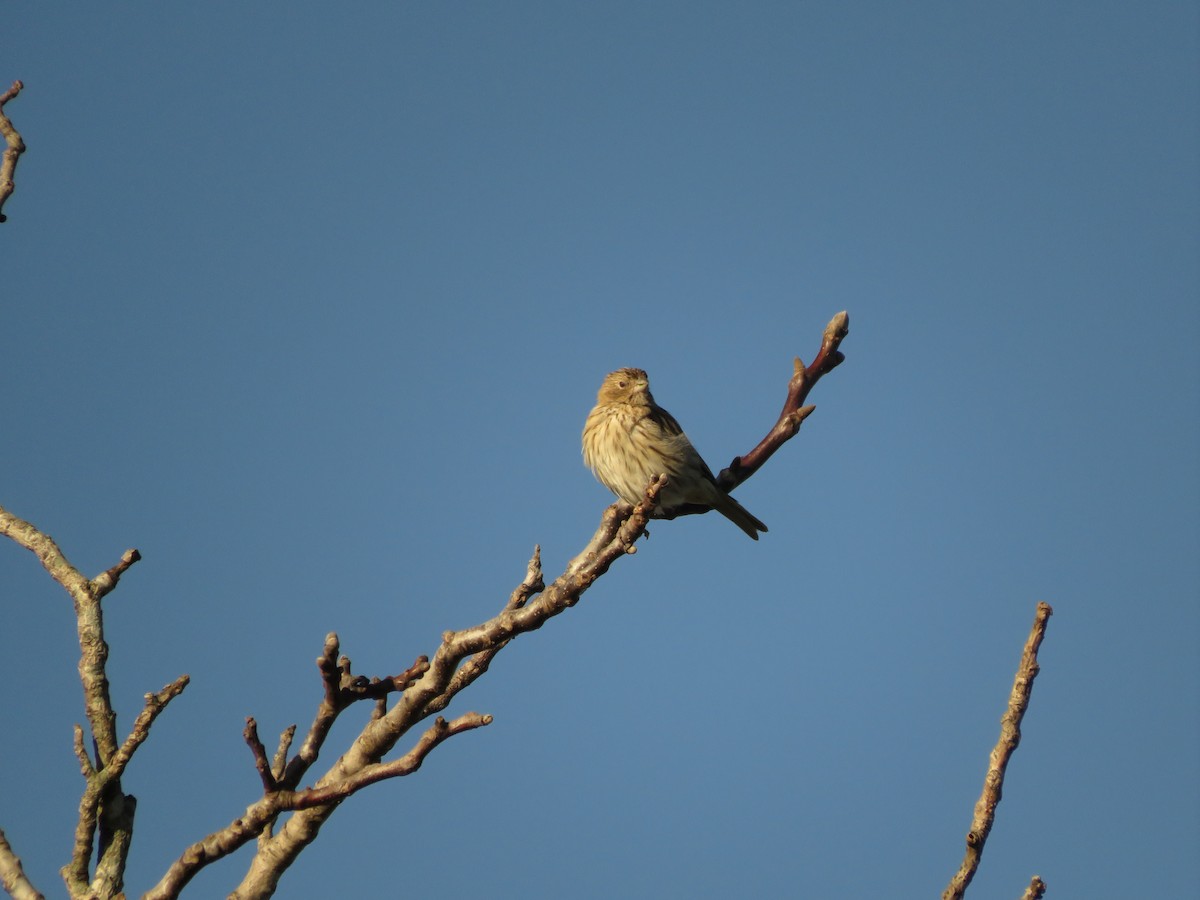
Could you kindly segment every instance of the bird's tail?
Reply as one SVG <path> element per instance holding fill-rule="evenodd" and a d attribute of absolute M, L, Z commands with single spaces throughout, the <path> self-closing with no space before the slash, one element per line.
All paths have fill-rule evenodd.
<path fill-rule="evenodd" d="M 720 492 L 720 500 L 713 505 L 715 509 L 745 532 L 751 539 L 758 540 L 759 532 L 767 532 L 767 526 L 758 519 L 733 498 L 724 492 Z"/>

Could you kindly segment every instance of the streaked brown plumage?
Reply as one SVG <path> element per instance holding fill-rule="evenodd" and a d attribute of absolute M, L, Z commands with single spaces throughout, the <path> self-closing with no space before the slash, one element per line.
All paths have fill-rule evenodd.
<path fill-rule="evenodd" d="M 649 390 L 647 374 L 642 369 L 622 368 L 607 375 L 598 393 L 597 404 L 587 418 L 582 437 L 584 460 L 600 481 L 622 500 L 632 504 L 640 502 L 651 479 L 660 474 L 667 475 L 668 481 L 659 498 L 660 506 L 668 509 L 690 503 L 708 505 L 730 520 L 755 540 L 768 528 L 718 486 L 714 477 L 677 422 L 668 412 L 657 405 Z"/>

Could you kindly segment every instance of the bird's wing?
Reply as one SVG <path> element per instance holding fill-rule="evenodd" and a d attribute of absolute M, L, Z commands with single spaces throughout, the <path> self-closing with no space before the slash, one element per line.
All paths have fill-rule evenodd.
<path fill-rule="evenodd" d="M 715 484 L 716 480 L 709 467 L 692 444 L 677 421 L 671 414 L 661 407 L 656 407 L 654 415 L 657 422 L 665 435 L 672 437 L 680 438 L 686 446 L 686 451 L 693 461 L 703 473 L 707 480 Z"/>

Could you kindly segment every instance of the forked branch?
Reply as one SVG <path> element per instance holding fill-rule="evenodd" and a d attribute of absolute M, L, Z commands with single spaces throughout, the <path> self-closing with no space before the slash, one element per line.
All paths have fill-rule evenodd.
<path fill-rule="evenodd" d="M 70 595 L 75 610 L 80 651 L 79 670 L 94 756 L 89 756 L 82 726 L 75 726 L 73 745 L 86 784 L 80 801 L 71 860 L 61 871 L 71 897 L 111 897 L 121 893 L 126 859 L 131 840 L 136 800 L 121 790 L 121 777 L 137 749 L 143 744 L 155 719 L 189 682 L 186 674 L 156 693 L 146 694 L 144 707 L 124 741 L 118 742 L 115 712 L 112 707 L 106 671 L 108 647 L 104 637 L 102 598 L 114 589 L 122 575 L 142 557 L 135 548 L 126 551 L 119 562 L 95 578 L 89 580 L 69 561 L 52 538 L 30 523 L 0 508 L 0 533 L 36 555 L 45 569 Z M 0 871 L 5 868 L 5 849 L 0 847 Z M 14 872 L 10 863 L 6 874 Z"/>

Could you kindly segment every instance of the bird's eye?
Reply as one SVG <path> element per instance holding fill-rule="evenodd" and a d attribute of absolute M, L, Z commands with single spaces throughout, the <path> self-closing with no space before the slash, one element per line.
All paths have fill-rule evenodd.
<path fill-rule="evenodd" d="M 617 383 L 619 388 L 624 388 L 627 386 L 627 382 L 625 380 L 621 380 Z"/>

